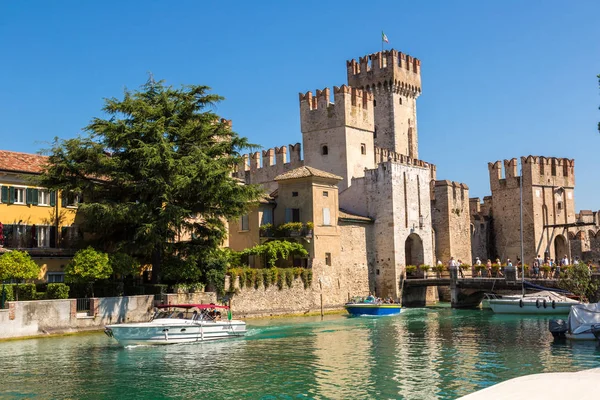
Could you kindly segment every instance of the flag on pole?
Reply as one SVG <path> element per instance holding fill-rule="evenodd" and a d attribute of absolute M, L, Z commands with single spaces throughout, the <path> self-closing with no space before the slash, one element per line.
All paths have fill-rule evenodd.
<path fill-rule="evenodd" d="M 386 43 L 389 43 L 389 41 L 385 33 L 382 30 L 382 41 Z"/>

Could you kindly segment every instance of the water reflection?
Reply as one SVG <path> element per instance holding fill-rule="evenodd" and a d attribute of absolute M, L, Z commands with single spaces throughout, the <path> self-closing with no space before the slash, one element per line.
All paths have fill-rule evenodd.
<path fill-rule="evenodd" d="M 87 335 L 0 343 L 0 364 L 5 372 L 0 387 L 0 398 L 17 398 L 37 396 L 41 398 L 236 398 L 261 399 L 297 398 L 404 398 L 409 399 L 456 398 L 497 382 L 528 373 L 582 370 L 600 366 L 600 351 L 594 343 L 553 342 L 547 330 L 548 319 L 535 317 L 499 316 L 487 311 L 467 311 L 439 308 L 435 309 L 410 309 L 396 317 L 374 318 L 351 318 L 331 316 L 322 321 L 318 318 L 279 319 L 249 321 L 249 334 L 245 339 L 197 344 L 124 348 L 102 335 Z"/>

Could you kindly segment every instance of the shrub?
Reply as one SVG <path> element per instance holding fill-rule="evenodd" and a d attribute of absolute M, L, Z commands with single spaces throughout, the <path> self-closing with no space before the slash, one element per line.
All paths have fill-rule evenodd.
<path fill-rule="evenodd" d="M 411 274 L 417 271 L 417 266 L 413 265 L 407 265 L 405 268 L 407 274 Z"/>
<path fill-rule="evenodd" d="M 143 294 L 163 294 L 167 293 L 168 289 L 168 285 L 164 284 L 147 284 L 142 286 L 143 290 Z"/>
<path fill-rule="evenodd" d="M 284 270 L 285 274 L 285 278 L 286 284 L 290 289 L 293 285 L 294 277 L 294 272 L 292 268 L 288 268 Z"/>
<path fill-rule="evenodd" d="M 460 264 L 459 268 L 464 271 L 472 267 L 471 266 L 471 265 L 463 263 L 464 264 Z"/>
<path fill-rule="evenodd" d="M 15 300 L 14 295 L 14 289 L 12 284 L 6 284 L 4 285 L 5 297 L 5 301 L 13 301 Z M 2 292 L 2 285 L 0 285 L 0 298 L 1 300 Z"/>
<path fill-rule="evenodd" d="M 307 230 L 311 230 L 311 232 L 314 228 L 314 223 L 312 221 L 308 221 L 306 224 L 306 226 Z"/>
<path fill-rule="evenodd" d="M 46 298 L 49 299 L 69 299 L 69 287 L 62 283 L 50 283 L 47 285 Z"/>
<path fill-rule="evenodd" d="M 21 301 L 37 300 L 36 292 L 36 288 L 35 284 L 31 283 L 22 284 L 14 285 L 15 298 Z"/>
<path fill-rule="evenodd" d="M 278 226 L 278 231 L 282 233 L 299 232 L 303 229 L 303 224 L 300 222 L 287 222 L 289 223 L 285 223 Z"/>
<path fill-rule="evenodd" d="M 197 282 L 195 283 L 193 283 L 188 286 L 191 292 L 194 293 L 199 293 L 204 291 L 205 286 L 203 283 Z"/>
<path fill-rule="evenodd" d="M 274 226 L 270 223 L 268 223 L 261 225 L 259 228 L 260 232 L 264 233 L 270 231 L 273 227 Z"/>
<path fill-rule="evenodd" d="M 284 286 L 285 277 L 284 272 L 284 270 L 279 270 L 277 276 L 277 285 L 280 291 L 281 290 L 282 290 Z"/>
<path fill-rule="evenodd" d="M 46 297 L 46 293 L 44 292 L 36 292 L 35 295 L 35 299 L 33 300 L 43 300 L 47 299 Z"/>
<path fill-rule="evenodd" d="M 419 269 L 425 272 L 429 270 L 430 270 L 431 267 L 428 265 L 421 265 L 420 264 Z"/>
<path fill-rule="evenodd" d="M 432 269 L 437 272 L 440 273 L 444 271 L 445 270 L 445 266 L 442 264 L 438 264 L 440 265 L 434 265 Z"/>

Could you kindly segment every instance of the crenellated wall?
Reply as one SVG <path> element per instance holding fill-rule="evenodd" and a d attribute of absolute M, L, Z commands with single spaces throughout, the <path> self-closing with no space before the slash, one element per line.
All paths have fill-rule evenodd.
<path fill-rule="evenodd" d="M 330 92 L 328 88 L 316 91 L 316 97 L 310 92 L 300 95 L 300 104 L 301 124 L 306 165 L 341 176 L 343 179 L 339 186 L 340 191 L 346 189 L 350 183 L 352 178 L 363 176 L 364 168 L 374 168 L 373 109 L 372 95 L 362 90 L 344 86 L 334 88 L 335 103 L 330 103 Z"/>
<path fill-rule="evenodd" d="M 277 184 L 273 180 L 277 175 L 305 165 L 301 157 L 301 144 L 298 143 L 287 146 L 283 146 L 243 155 L 242 161 L 234 172 L 234 176 L 242 180 L 247 184 L 261 184 L 269 194 L 277 188 Z"/>
<path fill-rule="evenodd" d="M 436 261 L 440 260 L 445 264 L 453 257 L 463 263 L 469 264 L 472 262 L 470 233 L 471 227 L 470 216 L 469 193 L 469 189 L 466 184 L 444 180 L 439 180 L 434 182 L 433 188 L 434 192 L 434 197 L 431 201 L 431 208 L 433 228 L 435 233 L 435 245 Z"/>
<path fill-rule="evenodd" d="M 348 82 L 350 86 L 357 87 L 364 89 L 374 95 L 375 145 L 380 147 L 389 149 L 414 159 L 418 158 L 418 138 L 416 100 L 421 92 L 420 60 L 392 49 L 388 51 L 374 53 L 360 57 L 358 62 L 353 59 L 346 62 Z"/>

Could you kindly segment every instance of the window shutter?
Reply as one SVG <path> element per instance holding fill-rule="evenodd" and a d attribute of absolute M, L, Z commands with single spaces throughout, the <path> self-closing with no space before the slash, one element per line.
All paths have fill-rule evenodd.
<path fill-rule="evenodd" d="M 286 208 L 285 211 L 285 221 L 286 223 L 291 222 L 293 217 L 292 210 L 291 208 Z"/>
<path fill-rule="evenodd" d="M 55 248 L 56 247 L 56 228 L 55 226 L 51 226 L 50 228 L 49 226 L 49 247 Z"/>
<path fill-rule="evenodd" d="M 0 201 L 5 204 L 8 203 L 8 187 L 6 186 L 2 186 L 1 189 Z"/>
<path fill-rule="evenodd" d="M 25 203 L 28 204 L 32 204 L 33 202 L 33 189 L 29 188 L 27 188 L 25 192 L 26 194 L 26 199 Z"/>
<path fill-rule="evenodd" d="M 66 195 L 64 191 L 62 192 L 61 193 L 61 207 L 66 207 Z"/>
<path fill-rule="evenodd" d="M 39 201 L 39 193 L 38 189 L 33 189 L 32 192 L 32 204 L 37 206 Z"/>
<path fill-rule="evenodd" d="M 9 187 L 9 195 L 8 204 L 13 204 L 15 200 L 15 188 L 13 187 Z"/>
<path fill-rule="evenodd" d="M 55 206 L 56 204 L 56 191 L 52 190 L 51 192 L 50 190 L 50 206 Z"/>
<path fill-rule="evenodd" d="M 330 212 L 329 208 L 323 208 L 323 225 L 327 225 L 325 226 L 331 225 L 330 218 Z"/>

